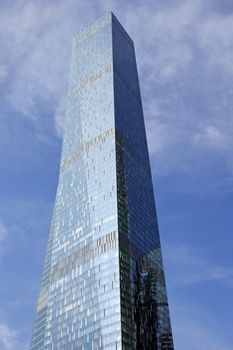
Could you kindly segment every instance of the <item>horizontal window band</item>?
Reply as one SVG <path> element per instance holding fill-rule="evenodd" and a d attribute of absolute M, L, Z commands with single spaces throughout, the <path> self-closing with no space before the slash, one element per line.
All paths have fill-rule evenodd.
<path fill-rule="evenodd" d="M 63 172 L 66 167 L 70 165 L 81 156 L 88 152 L 89 151 L 94 147 L 97 145 L 104 143 L 106 140 L 115 134 L 115 132 L 114 128 L 112 128 L 97 136 L 81 146 L 82 147 L 79 147 L 69 156 L 61 163 L 61 172 Z"/>
<path fill-rule="evenodd" d="M 70 272 L 83 263 L 90 260 L 90 259 L 103 254 L 110 250 L 118 248 L 118 237 L 116 231 L 111 232 L 98 238 L 89 244 L 83 246 L 74 253 L 65 259 L 61 262 L 54 265 L 51 272 L 50 281 L 53 281 L 57 279 L 61 278 L 65 275 Z"/>
<path fill-rule="evenodd" d="M 99 21 L 93 26 L 92 26 L 84 32 L 81 33 L 75 37 L 75 42 L 78 44 L 83 41 L 85 40 L 97 31 L 102 28 L 107 24 L 110 23 L 111 19 L 110 16 L 107 17 Z"/>
<path fill-rule="evenodd" d="M 90 76 L 86 79 L 81 81 L 68 95 L 68 100 L 73 96 L 79 91 L 85 88 L 89 85 L 96 81 L 97 79 L 101 78 L 107 73 L 111 72 L 112 70 L 112 65 L 108 65 L 101 70 Z"/>

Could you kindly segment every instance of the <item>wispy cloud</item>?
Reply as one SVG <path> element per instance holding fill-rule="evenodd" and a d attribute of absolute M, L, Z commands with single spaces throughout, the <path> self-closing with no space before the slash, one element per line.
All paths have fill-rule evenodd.
<path fill-rule="evenodd" d="M 25 350 L 28 348 L 28 344 L 25 341 L 21 333 L 13 329 L 9 328 L 6 324 L 2 323 L 0 323 L 0 349 L 3 350 Z"/>
<path fill-rule="evenodd" d="M 83 3 L 73 1 L 69 0 L 65 2 L 55 1 L 45 4 L 39 1 L 30 2 L 23 0 L 18 0 L 13 3 L 3 6 L 0 17 L 1 42 L 3 55 L 0 67 L 2 87 L 2 96 L 7 104 L 12 108 L 28 118 L 35 120 L 36 123 L 47 116 L 41 114 L 41 105 L 54 112 L 55 128 L 58 119 L 56 113 L 57 109 L 59 114 L 61 110 L 59 103 L 64 100 L 66 93 L 71 47 L 72 36 L 82 24 L 83 16 L 78 15 L 79 12 L 88 11 L 90 17 L 93 10 L 90 5 L 86 10 Z"/>
<path fill-rule="evenodd" d="M 17 344 L 18 341 L 17 338 L 18 337 L 17 332 L 14 331 L 10 329 L 5 325 L 4 324 L 0 324 L 0 342 L 4 348 L 5 350 L 9 350 L 14 349 Z"/>
<path fill-rule="evenodd" d="M 233 174 L 232 159 L 233 142 L 231 135 L 233 131 L 232 111 L 231 102 L 233 95 L 232 77 L 233 33 L 233 13 L 220 11 L 220 6 L 214 6 L 213 2 L 199 0 L 194 2 L 190 1 L 179 2 L 174 6 L 167 6 L 158 11 L 151 3 L 147 6 L 142 5 L 126 15 L 126 21 L 135 39 L 138 54 L 139 70 L 141 79 L 147 130 L 149 138 L 149 147 L 152 159 L 155 164 L 157 176 L 170 174 L 174 171 L 192 176 L 197 176 L 197 172 L 207 173 L 217 161 L 222 163 L 221 168 L 225 167 L 227 173 Z M 211 166 L 208 162 L 213 159 Z M 210 158 L 206 164 L 206 158 Z M 216 153 L 218 159 L 214 158 Z"/>
<path fill-rule="evenodd" d="M 223 73 L 228 74 L 233 74 L 233 68 L 231 63 L 233 58 L 232 39 L 233 25 L 232 20 L 232 16 L 218 16 L 216 15 L 211 18 L 209 18 L 205 21 L 203 23 L 199 30 L 199 36 L 201 49 L 207 54 L 208 60 L 209 68 L 218 69 L 223 69 Z"/>
<path fill-rule="evenodd" d="M 164 258 L 166 265 L 170 267 L 167 274 L 168 280 L 168 291 L 170 295 L 170 306 L 171 318 L 173 325 L 173 334 L 175 342 L 175 348 L 179 349 L 200 350 L 204 350 L 208 349 L 215 350 L 219 349 L 230 350 L 232 346 L 229 332 L 232 313 L 227 311 L 228 305 L 222 303 L 222 311 L 217 311 L 213 305 L 218 304 L 217 308 L 221 308 L 219 301 L 223 296 L 219 290 L 224 290 L 226 299 L 231 296 L 233 284 L 233 271 L 232 266 L 221 264 L 214 259 L 210 258 L 208 249 L 206 249 L 206 255 L 204 258 L 201 253 L 190 244 L 190 246 L 180 243 L 172 244 L 168 244 L 164 245 Z"/>
<path fill-rule="evenodd" d="M 7 237 L 9 232 L 8 233 L 8 229 L 4 223 L 0 220 L 0 249 L 1 251 L 1 247 L 4 241 Z"/>
<path fill-rule="evenodd" d="M 174 327 L 173 332 L 175 340 L 175 347 L 178 349 L 200 350 L 204 350 L 208 349 L 215 350 L 221 349 L 222 350 L 231 350 L 232 345 L 230 341 L 224 335 L 224 330 L 220 327 L 216 328 L 216 325 L 211 318 L 203 315 L 203 310 L 197 305 L 193 305 L 190 303 L 181 302 L 180 304 L 177 303 L 173 311 L 173 320 L 175 320 L 176 327 Z"/>
<path fill-rule="evenodd" d="M 173 270 L 177 272 L 172 274 L 174 286 L 186 285 L 199 284 L 205 282 L 210 282 L 210 281 L 223 284 L 231 288 L 233 287 L 233 270 L 232 266 L 226 266 L 220 265 L 201 256 L 186 245 L 182 244 L 178 244 L 174 245 L 166 245 L 166 259 L 171 267 L 173 265 Z"/>

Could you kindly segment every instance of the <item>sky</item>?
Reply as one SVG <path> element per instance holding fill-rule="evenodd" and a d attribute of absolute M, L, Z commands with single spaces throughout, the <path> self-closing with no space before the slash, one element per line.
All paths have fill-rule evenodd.
<path fill-rule="evenodd" d="M 0 0 L 0 236 L 0 350 L 25 350 L 29 348 L 32 327 L 58 178 L 62 138 L 62 128 L 65 111 L 72 37 L 83 27 L 110 11 L 114 13 L 133 39 L 135 45 L 155 192 L 174 340 L 176 350 L 231 350 L 233 341 L 232 325 L 233 321 L 232 293 L 233 287 L 232 229 L 233 225 L 233 63 L 233 0 L 99 0 L 34 1 L 24 0 L 7 1 Z"/>

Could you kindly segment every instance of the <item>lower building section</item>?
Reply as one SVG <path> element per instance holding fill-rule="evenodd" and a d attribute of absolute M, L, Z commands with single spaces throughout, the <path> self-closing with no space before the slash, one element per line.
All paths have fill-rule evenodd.
<path fill-rule="evenodd" d="M 173 350 L 173 342 L 172 338 L 169 314 L 165 283 L 162 262 L 161 249 L 157 248 L 142 258 L 135 262 L 135 293 L 134 298 L 135 320 L 137 331 L 137 349 L 148 350 L 155 350 L 159 349 L 164 350 Z"/>
<path fill-rule="evenodd" d="M 156 214 L 149 220 L 145 221 L 147 204 L 153 201 L 153 192 L 150 174 L 144 160 L 128 146 L 121 134 L 117 133 L 116 137 L 117 177 L 119 246 L 120 254 L 120 277 L 121 299 L 122 343 L 122 349 L 127 350 L 174 350 L 170 321 L 166 288 Z M 148 209 L 151 210 L 151 203 Z"/>

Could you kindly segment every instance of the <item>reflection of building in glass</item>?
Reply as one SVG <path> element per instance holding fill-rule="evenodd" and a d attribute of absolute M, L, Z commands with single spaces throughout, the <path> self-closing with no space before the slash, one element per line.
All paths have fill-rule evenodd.
<path fill-rule="evenodd" d="M 173 346 L 155 206 L 151 174 L 133 42 L 112 13 L 87 28 L 74 38 L 73 45 L 69 90 L 59 180 L 41 287 L 30 350 L 117 350 L 121 349 L 154 350 L 158 349 L 171 350 Z"/>

